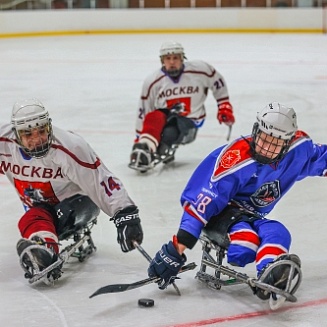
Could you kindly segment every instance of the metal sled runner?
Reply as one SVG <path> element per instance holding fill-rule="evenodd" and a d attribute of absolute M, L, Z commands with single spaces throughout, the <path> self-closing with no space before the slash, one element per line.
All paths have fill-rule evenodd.
<path fill-rule="evenodd" d="M 285 301 L 294 302 L 298 301 L 294 294 L 300 285 L 302 278 L 302 273 L 300 267 L 294 262 L 290 260 L 276 261 L 267 267 L 260 279 L 254 278 L 223 265 L 223 260 L 225 257 L 229 242 L 227 238 L 213 231 L 207 231 L 204 229 L 200 237 L 200 240 L 202 244 L 202 255 L 200 269 L 196 274 L 196 278 L 214 290 L 219 290 L 224 286 L 229 286 L 243 283 L 249 285 L 253 292 L 257 289 L 261 289 L 270 293 L 269 301 L 269 305 L 272 310 L 276 310 L 283 305 Z M 283 264 L 284 265 L 289 265 L 289 274 L 285 289 L 283 290 L 263 282 L 261 281 L 276 267 Z M 215 251 L 216 259 L 210 254 L 211 250 Z M 290 276 L 294 276 L 295 273 L 296 275 L 294 279 Z"/>
<path fill-rule="evenodd" d="M 56 261 L 44 269 L 40 271 L 36 262 L 32 260 L 32 267 L 27 266 L 22 259 L 27 251 L 40 246 L 38 245 L 31 246 L 23 251 L 20 257 L 20 263 L 25 273 L 25 278 L 32 284 L 38 281 L 42 281 L 46 284 L 53 284 L 54 281 L 60 278 L 63 272 L 62 267 L 68 260 L 71 257 L 77 258 L 81 263 L 92 254 L 96 249 L 91 236 L 91 229 L 97 222 L 97 218 L 100 211 L 98 207 L 86 196 L 77 195 L 65 200 L 56 207 L 59 223 L 58 229 L 59 233 L 59 241 L 67 241 L 72 243 L 61 250 Z"/>

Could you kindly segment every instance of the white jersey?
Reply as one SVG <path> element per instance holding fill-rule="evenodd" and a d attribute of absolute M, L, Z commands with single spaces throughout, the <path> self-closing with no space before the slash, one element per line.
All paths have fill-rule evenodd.
<path fill-rule="evenodd" d="M 208 89 L 212 91 L 213 95 L 217 102 L 217 105 L 221 103 L 229 100 L 229 96 L 226 83 L 224 77 L 219 73 L 210 65 L 202 61 L 188 61 L 184 63 L 184 68 L 182 73 L 177 80 L 171 78 L 159 69 L 147 77 L 143 84 L 137 117 L 136 126 L 136 132 L 138 136 L 142 132 L 143 121 L 146 114 L 160 108 L 168 108 L 177 103 L 183 103 L 185 108 L 183 115 L 193 120 L 197 124 L 201 124 L 206 115 L 204 103 L 207 97 Z"/>
<path fill-rule="evenodd" d="M 33 206 L 33 201 L 43 201 L 48 203 L 54 205 L 69 197 L 78 194 L 88 195 L 96 205 L 109 216 L 113 216 L 117 211 L 130 205 L 134 204 L 120 180 L 107 168 L 87 142 L 80 136 L 68 131 L 53 127 L 53 141 L 50 149 L 47 155 L 43 158 L 38 159 L 29 157 L 24 154 L 18 145 L 10 124 L 0 127 L 0 159 L 1 161 L 0 172 L 6 176 L 16 189 L 20 198 L 26 209 Z"/>

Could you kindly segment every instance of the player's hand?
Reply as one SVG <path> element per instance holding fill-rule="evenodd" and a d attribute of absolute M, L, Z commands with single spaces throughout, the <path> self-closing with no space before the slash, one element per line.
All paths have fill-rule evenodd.
<path fill-rule="evenodd" d="M 143 240 L 143 233 L 140 221 L 138 208 L 134 204 L 123 209 L 118 211 L 110 220 L 113 220 L 117 228 L 117 241 L 120 245 L 123 252 L 127 252 L 134 249 L 133 241 L 135 241 L 139 244 L 141 244 Z"/>
<path fill-rule="evenodd" d="M 186 257 L 184 254 L 180 255 L 177 251 L 171 240 L 168 244 L 164 244 L 160 250 L 156 254 L 154 258 L 151 262 L 148 269 L 148 273 L 149 277 L 160 277 L 161 279 L 158 284 L 159 289 L 165 289 L 169 284 L 173 283 L 176 278 L 179 271 L 186 261 Z"/>
<path fill-rule="evenodd" d="M 233 125 L 235 121 L 235 118 L 233 114 L 233 109 L 232 105 L 228 102 L 224 102 L 219 105 L 218 108 L 217 118 L 220 124 L 224 123 L 225 124 L 229 126 Z"/>

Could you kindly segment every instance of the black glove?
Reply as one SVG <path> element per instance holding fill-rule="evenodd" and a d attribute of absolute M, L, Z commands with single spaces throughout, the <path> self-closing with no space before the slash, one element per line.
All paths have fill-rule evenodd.
<path fill-rule="evenodd" d="M 117 228 L 117 241 L 120 245 L 123 252 L 127 252 L 134 249 L 133 241 L 135 241 L 141 245 L 143 238 L 143 233 L 142 228 L 140 223 L 139 212 L 138 208 L 134 204 L 123 209 L 118 211 L 110 220 L 113 220 Z"/>
<path fill-rule="evenodd" d="M 169 284 L 173 283 L 176 278 L 178 278 L 177 275 L 183 265 L 186 261 L 186 257 L 184 254 L 180 255 L 177 251 L 171 240 L 168 244 L 164 244 L 161 249 L 157 252 L 148 269 L 148 273 L 149 277 L 157 277 L 155 276 L 161 277 L 161 282 L 160 280 L 158 284 L 160 289 L 165 289 Z"/>

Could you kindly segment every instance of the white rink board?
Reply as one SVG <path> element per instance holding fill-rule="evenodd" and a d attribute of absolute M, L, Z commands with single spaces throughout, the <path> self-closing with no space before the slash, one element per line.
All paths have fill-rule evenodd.
<path fill-rule="evenodd" d="M 59 32 L 64 33 L 75 32 L 84 33 L 88 32 L 107 33 L 113 32 L 162 31 L 207 31 L 227 31 L 232 32 L 249 31 L 283 31 L 322 32 L 326 23 L 322 8 L 229 8 L 201 9 L 195 9 L 122 9 L 103 9 L 89 10 L 85 9 L 65 10 L 6 11 L 0 12 L 0 36 L 18 33 L 42 33 Z"/>

